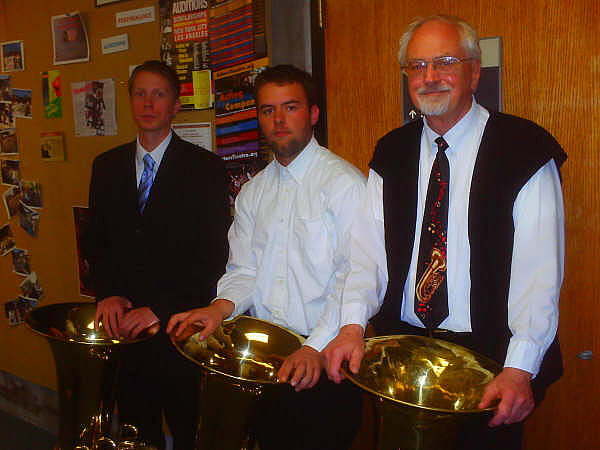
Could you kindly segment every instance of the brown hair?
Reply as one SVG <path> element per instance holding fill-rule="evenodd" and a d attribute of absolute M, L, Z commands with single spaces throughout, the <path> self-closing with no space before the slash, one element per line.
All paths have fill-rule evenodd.
<path fill-rule="evenodd" d="M 269 83 L 273 83 L 279 85 L 283 85 L 297 83 L 302 86 L 306 96 L 309 108 L 318 104 L 318 97 L 316 85 L 311 75 L 304 71 L 292 65 L 278 65 L 269 68 L 258 74 L 255 80 L 254 87 L 255 97 L 257 97 L 260 88 Z"/>
<path fill-rule="evenodd" d="M 163 77 L 168 83 L 176 99 L 179 98 L 180 92 L 180 82 L 175 70 L 163 62 L 156 60 L 149 60 L 138 66 L 134 69 L 128 81 L 128 88 L 129 94 L 131 97 L 135 77 L 141 72 L 150 72 Z"/>

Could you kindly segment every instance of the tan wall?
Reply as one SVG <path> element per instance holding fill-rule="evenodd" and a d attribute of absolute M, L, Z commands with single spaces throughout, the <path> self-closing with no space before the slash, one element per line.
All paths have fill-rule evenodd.
<path fill-rule="evenodd" d="M 328 0 L 326 39 L 327 93 L 330 148 L 366 172 L 376 139 L 402 123 L 401 113 L 400 68 L 397 59 L 398 41 L 404 27 L 416 16 L 443 13 L 461 16 L 474 25 L 482 37 L 501 36 L 503 48 L 503 111 L 536 121 L 550 131 L 570 156 L 563 169 L 567 242 L 565 279 L 561 299 L 560 337 L 565 361 L 565 376 L 549 390 L 548 396 L 527 427 L 526 449 L 579 449 L 600 448 L 598 390 L 600 351 L 600 308 L 598 298 L 600 287 L 600 262 L 599 159 L 598 155 L 600 116 L 600 3 L 596 0 L 423 0 L 419 1 L 391 0 Z M 593 350 L 595 359 L 585 362 L 575 355 L 585 349 Z"/>
<path fill-rule="evenodd" d="M 79 295 L 79 286 L 72 206 L 86 206 L 92 159 L 99 153 L 135 138 L 136 130 L 130 115 L 127 88 L 129 66 L 141 63 L 146 60 L 159 58 L 158 0 L 130 0 L 98 8 L 94 8 L 94 0 L 65 0 L 51 1 L 29 0 L 0 0 L 0 41 L 24 40 L 25 72 L 10 72 L 12 88 L 32 89 L 33 119 L 16 119 L 22 179 L 39 181 L 42 185 L 43 204 L 38 237 L 33 239 L 21 229 L 15 217 L 10 222 L 18 248 L 27 249 L 31 256 L 32 268 L 37 274 L 45 294 L 38 305 L 61 302 L 89 300 Z M 0 321 L 0 369 L 51 388 L 56 388 L 54 364 L 47 344 L 22 326 L 9 327 L 2 311 Z M 116 107 L 119 133 L 115 136 L 77 138 L 74 134 L 74 127 L 71 82 L 90 80 L 112 77 L 115 81 Z M 90 62 L 54 66 L 50 17 L 79 10 L 85 17 L 90 43 Z M 63 119 L 44 119 L 40 72 L 60 69 L 63 97 Z M 43 162 L 40 156 L 40 131 L 63 130 L 65 136 L 66 162 Z M 20 292 L 19 285 L 24 278 L 12 272 L 12 259 L 10 255 L 0 258 L 0 299 L 2 303 L 16 298 Z M 155 5 L 156 22 L 121 28 L 115 27 L 115 12 Z M 100 39 L 127 32 L 129 39 L 129 51 L 102 55 Z M 212 121 L 212 112 L 181 112 L 175 121 Z M 8 221 L 5 207 L 0 205 L 0 227 Z M 0 186 L 0 194 L 7 190 L 7 186 Z"/>

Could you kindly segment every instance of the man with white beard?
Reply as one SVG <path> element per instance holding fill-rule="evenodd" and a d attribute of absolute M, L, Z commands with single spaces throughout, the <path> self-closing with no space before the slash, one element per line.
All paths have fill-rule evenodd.
<path fill-rule="evenodd" d="M 505 367 L 487 387 L 479 407 L 485 408 L 500 400 L 493 417 L 479 414 L 465 423 L 455 449 L 520 449 L 523 421 L 543 397 L 546 387 L 561 376 L 562 364 L 556 333 L 558 322 L 558 302 L 563 276 L 564 244 L 564 214 L 559 170 L 567 155 L 548 132 L 528 120 L 484 109 L 473 98 L 480 76 L 481 51 L 476 31 L 464 21 L 445 15 L 414 20 L 401 38 L 399 56 L 412 100 L 426 117 L 387 133 L 378 143 L 371 162 L 366 196 L 351 232 L 350 272 L 344 286 L 339 335 L 324 349 L 327 373 L 334 382 L 341 382 L 340 363 L 348 359 L 351 372 L 357 373 L 364 351 L 363 333 L 369 319 L 377 335 L 416 334 L 448 340 L 493 358 Z"/>

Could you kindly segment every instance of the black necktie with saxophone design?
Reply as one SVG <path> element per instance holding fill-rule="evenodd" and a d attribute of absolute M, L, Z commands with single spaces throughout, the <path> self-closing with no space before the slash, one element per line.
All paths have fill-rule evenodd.
<path fill-rule="evenodd" d="M 445 151 L 448 147 L 447 143 L 442 137 L 438 137 L 435 141 L 438 146 L 436 157 L 431 171 L 427 193 L 420 239 L 414 306 L 416 314 L 428 329 L 435 329 L 448 315 L 448 298 L 446 274 L 447 262 L 447 235 L 449 192 L 449 164 Z"/>

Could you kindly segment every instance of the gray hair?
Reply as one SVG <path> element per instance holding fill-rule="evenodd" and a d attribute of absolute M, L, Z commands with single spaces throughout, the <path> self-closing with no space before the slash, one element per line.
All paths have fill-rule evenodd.
<path fill-rule="evenodd" d="M 416 30 L 425 23 L 437 21 L 448 23 L 457 27 L 461 38 L 461 44 L 466 53 L 467 57 L 481 61 L 481 50 L 479 46 L 479 38 L 476 30 L 469 24 L 463 20 L 456 17 L 445 15 L 435 15 L 426 17 L 419 17 L 409 24 L 399 41 L 399 46 L 398 59 L 403 67 L 406 63 L 406 55 L 408 43 Z"/>

